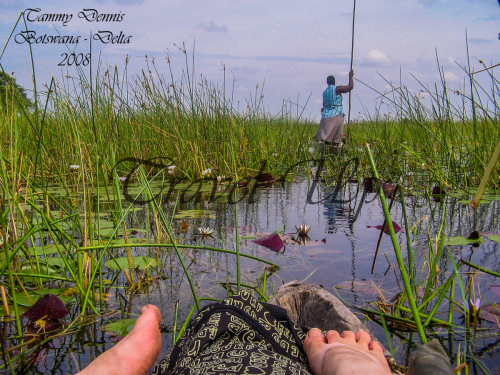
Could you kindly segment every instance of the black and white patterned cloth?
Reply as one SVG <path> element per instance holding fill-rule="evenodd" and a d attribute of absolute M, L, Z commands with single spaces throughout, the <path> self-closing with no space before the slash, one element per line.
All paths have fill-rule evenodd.
<path fill-rule="evenodd" d="M 285 309 L 257 301 L 245 290 L 218 303 L 207 306 L 190 323 L 172 350 L 152 371 L 152 375 L 250 374 L 311 375 L 306 356 L 302 347 L 307 329 L 301 327 L 290 320 Z"/>

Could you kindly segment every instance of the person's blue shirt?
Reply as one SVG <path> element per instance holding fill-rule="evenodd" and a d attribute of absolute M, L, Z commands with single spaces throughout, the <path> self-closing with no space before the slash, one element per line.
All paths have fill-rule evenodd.
<path fill-rule="evenodd" d="M 322 118 L 327 118 L 340 115 L 343 116 L 342 98 L 341 94 L 336 94 L 336 85 L 329 85 L 323 93 L 323 103 L 324 109 L 322 114 Z"/>

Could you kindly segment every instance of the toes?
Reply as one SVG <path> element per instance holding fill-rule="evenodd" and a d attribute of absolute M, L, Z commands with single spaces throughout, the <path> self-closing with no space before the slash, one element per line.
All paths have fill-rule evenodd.
<path fill-rule="evenodd" d="M 355 334 L 351 331 L 344 331 L 341 336 L 341 337 L 350 341 L 355 341 Z"/>
<path fill-rule="evenodd" d="M 375 352 L 383 353 L 383 349 L 381 345 L 377 342 L 376 341 L 372 341 L 369 345 L 369 349 Z"/>
<path fill-rule="evenodd" d="M 368 345 L 371 341 L 371 335 L 366 332 L 362 330 L 358 330 L 358 331 L 355 336 L 355 340 L 365 348 L 369 346 Z"/>
<path fill-rule="evenodd" d="M 140 311 L 141 313 L 141 317 L 139 317 L 144 319 L 142 320 L 148 320 L 152 319 L 156 320 L 159 324 L 161 321 L 161 313 L 159 309 L 154 305 L 145 305 Z"/>
<path fill-rule="evenodd" d="M 335 330 L 331 330 L 327 332 L 326 337 L 328 343 L 339 342 L 341 338 L 340 334 L 336 331 Z"/>
<path fill-rule="evenodd" d="M 307 342 L 308 343 L 317 342 L 322 343 L 326 343 L 325 337 L 322 332 L 322 331 L 317 328 L 312 328 L 307 334 L 304 343 L 305 346 Z"/>
<path fill-rule="evenodd" d="M 316 353 L 320 352 L 322 348 L 326 343 L 325 337 L 321 331 L 316 328 L 312 328 L 308 333 L 305 339 L 303 344 L 304 350 L 309 359 L 313 358 Z"/>
<path fill-rule="evenodd" d="M 132 330 L 129 334 L 134 336 L 138 334 L 141 335 L 154 336 L 159 335 L 159 325 L 161 321 L 161 312 L 156 306 L 152 305 L 145 305 L 141 310 L 141 315 L 136 321 Z"/>

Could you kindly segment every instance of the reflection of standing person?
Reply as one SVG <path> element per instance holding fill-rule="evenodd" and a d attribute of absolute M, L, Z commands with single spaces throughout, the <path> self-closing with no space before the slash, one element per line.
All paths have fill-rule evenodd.
<path fill-rule="evenodd" d="M 327 82 L 328 86 L 323 93 L 323 103 L 322 116 L 319 128 L 316 134 L 315 139 L 317 142 L 324 141 L 325 145 L 334 146 L 338 146 L 342 136 L 344 124 L 343 117 L 342 97 L 341 94 L 350 92 L 353 88 L 353 69 L 349 74 L 349 86 L 335 86 L 335 76 L 327 76 Z"/>

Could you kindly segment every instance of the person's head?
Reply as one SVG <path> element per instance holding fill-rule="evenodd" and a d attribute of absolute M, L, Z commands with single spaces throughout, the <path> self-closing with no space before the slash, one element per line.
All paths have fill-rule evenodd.
<path fill-rule="evenodd" d="M 327 84 L 330 85 L 335 85 L 335 77 L 332 75 L 331 75 L 327 77 Z"/>

